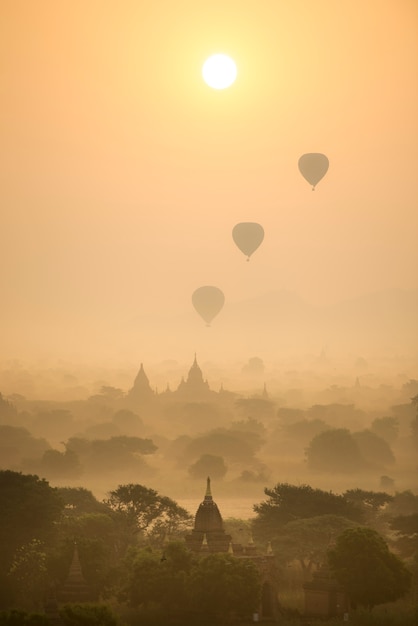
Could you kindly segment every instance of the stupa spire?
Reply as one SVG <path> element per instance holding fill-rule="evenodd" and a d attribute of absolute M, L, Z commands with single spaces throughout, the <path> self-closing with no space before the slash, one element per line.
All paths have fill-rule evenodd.
<path fill-rule="evenodd" d="M 208 475 L 207 480 L 207 484 L 205 496 L 205 499 L 212 499 L 211 488 L 210 482 L 210 478 Z"/>

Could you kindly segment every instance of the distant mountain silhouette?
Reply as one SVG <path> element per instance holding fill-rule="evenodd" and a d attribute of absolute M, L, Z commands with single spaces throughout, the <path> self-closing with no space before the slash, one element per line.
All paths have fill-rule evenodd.
<path fill-rule="evenodd" d="M 325 344 L 334 353 L 347 352 L 353 354 L 371 353 L 381 355 L 416 354 L 418 349 L 418 290 L 389 289 L 366 294 L 330 305 L 322 306 L 311 305 L 294 292 L 279 290 L 237 302 L 229 301 L 227 293 L 225 307 L 209 329 L 205 329 L 191 306 L 189 312 L 170 317 L 168 313 L 159 317 L 136 317 L 129 323 L 129 328 L 147 328 L 159 333 L 160 339 L 167 333 L 176 333 L 179 342 L 188 343 L 191 334 L 192 350 L 196 349 L 196 336 L 205 337 L 203 331 L 226 350 L 246 349 L 248 353 L 268 352 L 274 355 L 308 352 L 319 352 Z"/>

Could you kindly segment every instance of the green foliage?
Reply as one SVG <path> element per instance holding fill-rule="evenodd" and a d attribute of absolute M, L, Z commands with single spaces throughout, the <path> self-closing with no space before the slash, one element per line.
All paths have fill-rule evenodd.
<path fill-rule="evenodd" d="M 246 417 L 248 418 L 244 420 L 236 421 L 232 422 L 231 426 L 231 430 L 236 431 L 248 432 L 255 434 L 263 440 L 268 432 L 262 422 L 250 417 Z"/>
<path fill-rule="evenodd" d="M 0 472 L 0 572 L 7 572 L 10 568 L 14 554 L 19 547 L 25 544 L 29 544 L 33 539 L 48 540 L 55 529 L 54 523 L 59 520 L 63 507 L 63 503 L 56 489 L 52 488 L 47 481 L 35 475 L 26 475 L 8 470 Z"/>
<path fill-rule="evenodd" d="M 261 589 L 259 573 L 256 566 L 251 560 L 235 558 L 227 554 L 211 554 L 206 557 L 197 561 L 191 573 L 190 588 L 192 603 L 192 608 L 206 615 L 236 615 L 242 618 L 250 616 L 259 606 Z"/>
<path fill-rule="evenodd" d="M 311 420 L 304 420 L 293 423 L 283 425 L 281 431 L 284 436 L 293 440 L 306 444 L 313 438 L 322 432 L 323 432 L 332 428 L 322 420 L 318 419 Z"/>
<path fill-rule="evenodd" d="M 152 454 L 157 449 L 153 442 L 149 439 L 144 439 L 137 437 L 117 436 L 106 439 L 97 439 L 91 440 L 77 437 L 73 437 L 69 439 L 66 445 L 67 449 L 76 454 L 79 459 L 81 464 L 86 472 L 107 474 L 129 470 L 138 470 L 146 467 L 146 463 L 142 458 L 143 455 Z"/>
<path fill-rule="evenodd" d="M 146 609 L 159 605 L 166 616 L 177 614 L 197 615 L 196 623 L 201 623 L 200 617 L 234 615 L 248 618 L 258 606 L 260 595 L 260 578 L 257 566 L 249 559 L 238 559 L 226 554 L 210 554 L 203 558 L 198 558 L 189 551 L 182 542 L 170 542 L 165 547 L 163 552 L 146 549 L 132 549 L 127 556 L 126 561 L 128 575 L 125 584 L 123 596 L 131 606 Z"/>
<path fill-rule="evenodd" d="M 352 434 L 353 439 L 357 444 L 361 454 L 366 461 L 366 462 L 375 467 L 381 468 L 395 463 L 395 458 L 389 444 L 381 437 L 370 430 L 366 429 Z"/>
<path fill-rule="evenodd" d="M 82 487 L 58 487 L 57 490 L 63 501 L 65 506 L 65 515 L 71 515 L 78 516 L 85 513 L 103 513 L 111 511 L 104 503 L 98 501 L 95 497 L 92 492 Z"/>
<path fill-rule="evenodd" d="M 165 496 L 161 496 L 158 492 L 139 484 L 119 485 L 117 489 L 110 492 L 107 503 L 114 511 L 118 512 L 132 533 L 145 532 L 162 541 L 165 535 L 171 535 L 188 526 L 193 518 L 185 509 L 181 507 L 173 500 Z"/>
<path fill-rule="evenodd" d="M 284 564 L 297 560 L 300 565 L 306 580 L 315 565 L 323 563 L 326 559 L 327 552 L 331 543 L 346 529 L 355 526 L 355 522 L 340 516 L 332 515 L 322 515 L 289 522 L 285 525 L 272 543 L 273 550 L 280 562 Z"/>
<path fill-rule="evenodd" d="M 46 556 L 43 544 L 38 540 L 34 539 L 29 543 L 19 548 L 16 552 L 9 571 L 9 575 L 15 589 L 15 596 L 18 600 L 21 607 L 39 609 L 46 587 L 47 579 Z"/>
<path fill-rule="evenodd" d="M 364 490 L 357 488 L 348 490 L 342 495 L 351 502 L 367 507 L 376 512 L 380 509 L 384 508 L 386 504 L 393 501 L 394 497 L 386 492 L 377 492 Z"/>
<path fill-rule="evenodd" d="M 418 561 L 418 513 L 409 515 L 399 516 L 391 519 L 390 523 L 390 527 L 396 534 L 396 539 L 394 543 L 397 551 L 405 558 L 410 557 L 414 557 Z"/>
<path fill-rule="evenodd" d="M 367 463 L 360 451 L 359 447 L 354 439 L 348 429 L 339 428 L 341 429 L 331 429 L 323 432 L 314 437 L 306 450 L 306 455 L 309 468 L 315 470 L 331 472 L 356 473 L 363 470 L 367 467 Z"/>
<path fill-rule="evenodd" d="M 159 595 L 161 587 L 160 583 L 161 577 L 161 556 L 151 550 L 145 549 L 132 551 L 128 555 L 128 581 L 125 589 L 126 599 L 131 606 L 143 606 L 147 607 L 151 602 L 159 602 Z"/>
<path fill-rule="evenodd" d="M 40 463 L 39 468 L 43 475 L 63 478 L 76 478 L 80 476 L 83 471 L 77 454 L 71 450 L 67 449 L 63 452 L 55 450 L 46 450 L 43 455 Z"/>
<path fill-rule="evenodd" d="M 253 507 L 257 515 L 253 523 L 254 535 L 265 541 L 274 539 L 282 529 L 284 525 L 291 521 L 323 515 L 338 515 L 354 521 L 361 521 L 362 517 L 361 510 L 354 504 L 350 502 L 343 496 L 313 488 L 308 485 L 291 485 L 287 483 L 278 483 L 272 488 L 264 488 L 268 499 Z"/>
<path fill-rule="evenodd" d="M 3 395 L 0 392 L 0 417 L 2 420 L 11 419 L 15 419 L 17 415 L 17 411 L 14 405 L 9 401 L 4 399 Z"/>
<path fill-rule="evenodd" d="M 393 501 L 393 496 L 384 492 L 377 492 L 364 490 L 358 488 L 347 490 L 343 495 L 346 499 L 359 507 L 363 512 L 364 521 L 367 525 L 378 526 L 380 522 L 386 506 Z"/>
<path fill-rule="evenodd" d="M 130 410 L 122 409 L 115 412 L 112 418 L 112 423 L 119 427 L 123 432 L 129 435 L 133 436 L 137 436 L 144 428 L 144 424 L 142 419 L 137 414 Z"/>
<path fill-rule="evenodd" d="M 389 416 L 374 419 L 371 425 L 371 430 L 376 434 L 382 438 L 389 443 L 393 443 L 397 439 L 399 432 L 399 419 L 395 417 Z"/>
<path fill-rule="evenodd" d="M 74 550 L 74 543 L 76 541 L 83 574 L 90 587 L 97 594 L 103 594 L 110 585 L 111 573 L 116 566 L 117 550 L 122 555 L 129 540 L 124 534 L 123 526 L 119 524 L 115 513 L 105 504 L 98 501 L 89 490 L 82 488 L 74 488 L 67 487 L 57 489 L 65 505 L 64 512 L 56 529 L 55 541 L 48 544 L 48 557 L 47 564 L 50 577 L 54 584 L 62 584 L 67 576 Z"/>
<path fill-rule="evenodd" d="M 23 465 L 36 462 L 50 447 L 49 443 L 43 438 L 35 438 L 26 428 L 7 425 L 0 425 L 0 460 L 1 466 L 5 469 L 14 468 L 19 469 L 23 469 Z"/>
<path fill-rule="evenodd" d="M 385 510 L 385 516 L 390 518 L 402 515 L 409 515 L 413 514 L 418 513 L 418 495 L 416 495 L 410 490 L 406 490 L 401 492 L 396 492 L 394 496 L 392 501 L 390 502 Z"/>
<path fill-rule="evenodd" d="M 12 609 L 14 610 L 0 612 L 0 626 L 49 626 L 50 624 L 49 620 L 45 615 L 34 613 L 28 613 L 22 610 Z"/>
<path fill-rule="evenodd" d="M 337 579 L 346 589 L 354 606 L 358 605 L 372 608 L 376 605 L 396 600 L 406 594 L 410 585 L 411 575 L 401 560 L 394 554 L 390 552 L 386 543 L 379 533 L 369 528 L 364 528 L 357 527 L 343 532 L 337 539 L 335 547 L 328 554 L 329 563 Z"/>
<path fill-rule="evenodd" d="M 412 439 L 415 446 L 418 450 L 418 415 L 412 419 L 411 424 L 411 429 Z"/>
<path fill-rule="evenodd" d="M 118 621 L 110 609 L 106 605 L 84 604 L 70 604 L 60 608 L 60 616 L 64 626 L 117 626 Z"/>
<path fill-rule="evenodd" d="M 146 550 L 137 551 L 131 566 L 128 587 L 128 599 L 131 605 L 147 607 L 152 603 L 161 605 L 167 614 L 177 611 L 183 611 L 189 607 L 189 583 L 191 567 L 193 558 L 192 554 L 182 542 L 171 542 L 166 545 L 163 552 Z"/>

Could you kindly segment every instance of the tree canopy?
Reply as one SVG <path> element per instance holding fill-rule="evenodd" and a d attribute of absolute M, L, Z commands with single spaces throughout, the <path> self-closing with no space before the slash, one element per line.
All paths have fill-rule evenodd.
<path fill-rule="evenodd" d="M 362 521 L 362 513 L 359 507 L 342 496 L 306 485 L 292 485 L 288 483 L 278 483 L 272 488 L 265 488 L 265 493 L 269 498 L 253 507 L 257 515 L 253 523 L 254 533 L 263 539 L 273 539 L 284 525 L 295 520 L 327 515 L 337 515 L 356 521 Z"/>
<path fill-rule="evenodd" d="M 191 523 L 192 517 L 187 511 L 167 496 L 163 496 L 153 489 L 137 484 L 132 484 L 119 485 L 117 489 L 110 492 L 107 502 L 111 509 L 121 514 L 132 533 L 145 533 L 149 536 L 157 535 L 162 542 L 165 535 L 171 535 Z"/>
<path fill-rule="evenodd" d="M 358 527 L 345 530 L 337 539 L 335 547 L 328 552 L 329 563 L 339 583 L 343 585 L 348 593 L 354 607 L 358 605 L 371 609 L 376 605 L 397 600 L 408 592 L 411 580 L 411 575 L 401 560 L 394 554 L 390 552 L 387 544 L 381 535 L 372 529 L 364 527 Z"/>
<path fill-rule="evenodd" d="M 0 569 L 9 568 L 11 560 L 17 548 L 22 545 L 30 543 L 33 539 L 46 540 L 54 527 L 54 522 L 59 520 L 63 507 L 63 503 L 56 489 L 51 487 L 47 481 L 31 474 L 26 475 L 21 473 L 7 470 L 0 472 Z"/>

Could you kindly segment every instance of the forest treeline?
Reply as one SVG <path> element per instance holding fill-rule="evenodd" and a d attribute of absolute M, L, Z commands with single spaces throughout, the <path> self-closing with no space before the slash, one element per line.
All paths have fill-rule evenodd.
<path fill-rule="evenodd" d="M 350 592 L 356 611 L 403 597 L 411 604 L 417 600 L 418 496 L 416 492 L 416 454 L 418 450 L 418 381 L 410 380 L 396 393 L 383 387 L 379 392 L 389 400 L 386 408 L 374 409 L 367 399 L 376 392 L 365 387 L 331 388 L 326 393 L 330 403 L 304 405 L 300 393 L 295 391 L 292 404 L 265 394 L 245 396 L 224 391 L 200 399 L 173 401 L 168 391 L 163 402 L 151 392 L 149 402 L 135 402 L 122 390 L 105 385 L 93 396 L 73 402 L 32 401 L 16 394 L 0 398 L 0 610 L 0 623 L 17 625 L 32 612 L 42 612 L 47 597 L 65 584 L 76 547 L 93 604 L 66 610 L 61 619 L 66 624 L 134 624 L 140 613 L 142 623 L 167 623 L 169 614 L 182 622 L 201 623 L 206 614 L 213 623 L 227 615 L 246 620 L 260 593 L 258 582 L 239 560 L 224 554 L 212 554 L 207 562 L 186 551 L 184 538 L 194 523 L 190 512 L 177 503 L 198 486 L 199 492 L 209 474 L 222 498 L 253 498 L 252 517 L 225 519 L 225 529 L 237 544 L 253 539 L 261 554 L 270 544 L 278 572 L 281 618 L 301 610 L 302 587 L 322 565 L 332 566 Z M 361 571 L 377 584 L 372 594 Z M 375 554 L 367 565 L 361 559 L 361 554 Z M 294 477 L 290 484 L 281 477 Z M 387 573 L 376 578 L 375 571 Z"/>
<path fill-rule="evenodd" d="M 90 603 L 78 610 L 102 611 L 105 605 L 112 615 L 96 624 L 131 623 L 141 615 L 144 620 L 181 617 L 183 623 L 215 623 L 229 615 L 232 621 L 248 619 L 257 608 L 260 596 L 260 578 L 256 566 L 247 560 L 224 554 L 197 555 L 187 550 L 184 538 L 193 526 L 193 516 L 169 497 L 141 484 L 121 484 L 100 501 L 84 487 L 52 487 L 46 480 L 35 475 L 3 470 L 0 474 L 0 603 L 5 621 L 11 610 L 42 613 L 51 593 L 58 594 L 65 584 L 76 548 L 81 564 L 82 572 L 90 593 Z M 254 504 L 255 517 L 250 520 L 226 519 L 223 524 L 235 543 L 253 540 L 263 553 L 270 542 L 276 563 L 281 611 L 286 615 L 286 598 L 280 594 L 285 589 L 288 566 L 301 568 L 301 584 L 325 563 L 349 591 L 353 607 L 371 607 L 407 596 L 413 602 L 418 590 L 418 496 L 409 491 L 392 494 L 354 489 L 338 494 L 304 485 L 277 483 L 265 489 L 265 500 Z M 95 623 L 78 621 L 67 606 L 64 624 Z"/>
<path fill-rule="evenodd" d="M 414 459 L 418 450 L 418 381 L 412 380 L 402 386 L 402 397 L 409 397 L 407 402 L 388 406 L 386 410 L 365 410 L 352 403 L 335 402 L 302 408 L 280 405 L 280 401 L 264 396 L 242 397 L 230 393 L 215 394 L 213 399 L 132 406 L 123 392 L 108 386 L 84 401 L 62 403 L 34 402 L 15 395 L 11 399 L 0 396 L 0 468 L 38 474 L 58 484 L 82 484 L 93 489 L 103 481 L 103 490 L 110 477 L 116 482 L 124 482 L 137 475 L 142 482 L 153 480 L 171 490 L 180 480 L 202 480 L 209 474 L 220 482 L 220 489 L 229 482 L 250 488 L 264 485 L 288 466 L 303 480 L 313 474 L 327 480 L 354 476 L 363 488 L 381 488 L 391 492 L 413 486 Z M 367 391 L 351 391 L 354 396 Z"/>

